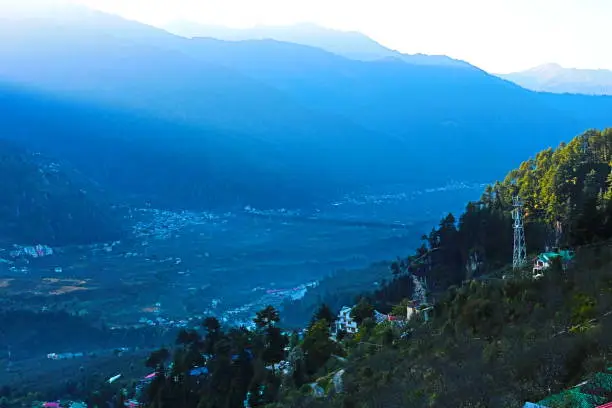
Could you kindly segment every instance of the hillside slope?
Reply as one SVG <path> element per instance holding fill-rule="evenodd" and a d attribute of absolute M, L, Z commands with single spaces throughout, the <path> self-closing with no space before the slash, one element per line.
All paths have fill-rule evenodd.
<path fill-rule="evenodd" d="M 609 349 L 612 330 L 612 321 L 608 315 L 612 304 L 608 287 L 611 253 L 608 246 L 595 251 L 586 249 L 578 254 L 576 264 L 567 271 L 555 270 L 541 280 L 517 279 L 473 283 L 450 289 L 437 304 L 427 324 L 417 319 L 405 330 L 386 323 L 373 327 L 362 326 L 358 341 L 346 342 L 350 355 L 344 368 L 342 394 L 333 394 L 326 398 L 315 398 L 304 392 L 291 391 L 279 404 L 271 406 L 332 407 L 354 406 L 369 407 L 446 407 L 451 400 L 453 407 L 521 407 L 527 401 L 540 401 L 553 394 L 580 384 L 582 392 L 590 396 L 588 400 L 573 393 L 543 406 L 552 408 L 573 407 L 595 407 L 612 400 L 609 384 L 588 383 L 594 373 L 607 370 L 612 359 Z"/>
<path fill-rule="evenodd" d="M 7 244 L 17 244 L 32 245 L 38 243 L 54 245 L 77 244 L 108 241 L 121 238 L 122 234 L 121 218 L 104 198 L 103 192 L 100 188 L 72 170 L 55 161 L 49 160 L 38 154 L 27 152 L 4 140 L 0 140 L 0 223 L 0 242 Z"/>
<path fill-rule="evenodd" d="M 235 135 L 212 128 L 197 127 L 161 120 L 150 115 L 140 115 L 106 105 L 86 104 L 60 98 L 44 93 L 0 84 L 0 106 L 5 114 L 0 116 L 1 139 L 11 140 L 16 144 L 35 147 L 39 151 L 62 159 L 116 193 L 122 203 L 129 202 L 141 205 L 147 200 L 158 206 L 205 208 L 250 204 L 257 206 L 281 206 L 316 200 L 314 178 L 324 170 L 313 165 L 300 173 L 298 165 L 263 143 Z M 329 195 L 333 182 L 330 177 L 327 184 L 320 185 L 318 192 Z"/>
<path fill-rule="evenodd" d="M 423 301 L 410 284 L 413 275 L 427 280 L 426 302 L 433 305 L 427 321 L 419 314 L 406 325 L 363 321 L 357 334 L 341 342 L 350 355 L 343 366 L 343 394 L 329 392 L 328 398 L 317 398 L 303 389 L 286 390 L 278 406 L 331 407 L 353 406 L 374 407 L 444 407 L 452 400 L 455 407 L 517 407 L 528 401 L 546 400 L 544 406 L 554 408 L 585 406 L 593 408 L 612 400 L 612 388 L 607 381 L 602 383 L 591 374 L 606 371 L 610 379 L 612 318 L 611 272 L 612 254 L 612 188 L 610 157 L 612 150 L 612 129 L 602 131 L 590 130 L 557 148 L 542 151 L 510 172 L 503 181 L 487 187 L 478 203 L 470 203 L 458 220 L 449 214 L 424 240 L 424 244 L 406 259 L 399 259 L 391 268 L 393 280 L 384 287 L 366 296 L 377 310 L 402 316 L 409 305 Z M 518 194 L 525 200 L 524 214 L 528 257 L 524 267 L 513 270 L 509 264 L 512 259 L 512 197 Z M 559 246 L 574 248 L 576 255 L 572 263 L 553 262 L 534 279 L 531 260 L 548 246 L 555 246 L 555 236 Z M 333 374 L 339 367 L 329 362 L 310 381 Z M 550 395 L 569 388 L 573 390 L 553 399 Z"/>

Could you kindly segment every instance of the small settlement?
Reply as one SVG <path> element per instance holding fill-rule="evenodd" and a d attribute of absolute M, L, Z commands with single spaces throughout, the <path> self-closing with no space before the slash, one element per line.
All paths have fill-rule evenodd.
<path fill-rule="evenodd" d="M 429 320 L 429 313 L 432 308 L 432 306 L 426 303 L 423 303 L 418 305 L 414 303 L 406 307 L 406 316 L 396 316 L 389 314 L 384 314 L 374 310 L 374 319 L 378 325 L 379 324 L 389 321 L 400 325 L 408 322 L 417 315 L 422 315 L 425 322 Z M 348 334 L 356 334 L 358 331 L 358 326 L 354 319 L 351 317 L 351 313 L 354 307 L 343 306 L 339 313 L 332 329 L 332 337 L 336 337 L 340 332 L 344 332 Z"/>

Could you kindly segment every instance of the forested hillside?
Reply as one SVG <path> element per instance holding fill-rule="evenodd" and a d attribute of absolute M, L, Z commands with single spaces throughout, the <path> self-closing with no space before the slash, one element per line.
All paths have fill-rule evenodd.
<path fill-rule="evenodd" d="M 219 406 L 238 407 L 247 399 L 249 406 L 287 407 L 444 407 L 451 400 L 454 407 L 519 407 L 526 401 L 538 401 L 590 378 L 592 374 L 606 369 L 612 360 L 610 352 L 612 323 L 609 316 L 612 305 L 610 290 L 612 251 L 606 245 L 596 250 L 586 248 L 578 252 L 577 265 L 567 270 L 552 269 L 541 280 L 519 277 L 505 280 L 475 281 L 461 287 L 451 287 L 439 299 L 427 323 L 416 317 L 406 326 L 387 322 L 376 324 L 372 318 L 373 307 L 364 302 L 355 316 L 361 328 L 357 335 L 330 339 L 330 321 L 334 320 L 334 313 L 323 306 L 314 316 L 303 339 L 296 334 L 286 337 L 276 325 L 279 317 L 273 309 L 263 310 L 257 317 L 258 327 L 252 331 L 241 329 L 222 330 L 215 319 L 206 319 L 203 334 L 192 331 L 179 334 L 174 354 L 165 348 L 151 355 L 146 364 L 157 372 L 156 377 L 139 397 L 151 407 L 215 407 Z M 569 395 L 562 403 L 549 406 L 555 408 L 580 406 Z M 603 388 L 597 392 L 599 402 L 612 399 L 612 392 Z M 289 361 L 289 367 L 270 367 L 282 360 Z M 291 349 L 287 354 L 281 351 L 286 344 Z M 394 312 L 403 313 L 399 305 Z"/>
<path fill-rule="evenodd" d="M 39 243 L 54 245 L 99 242 L 122 238 L 121 215 L 113 210 L 100 187 L 68 167 L 37 154 L 23 150 L 11 143 L 0 139 L 0 238 L 2 244 L 18 244 L 31 245 Z"/>
<path fill-rule="evenodd" d="M 365 344 L 349 347 L 349 360 L 345 367 L 344 393 L 318 399 L 304 393 L 290 392 L 279 406 L 326 407 L 444 407 L 450 403 L 455 407 L 520 407 L 526 401 L 538 401 L 590 378 L 592 374 L 606 369 L 612 360 L 610 352 L 612 323 L 608 315 L 612 307 L 610 289 L 612 254 L 608 246 L 596 250 L 586 249 L 578 252 L 576 266 L 564 272 L 560 269 L 549 270 L 543 279 L 515 278 L 504 280 L 474 281 L 461 287 L 453 287 L 440 296 L 427 325 L 421 320 L 412 321 L 410 328 L 404 329 L 385 324 L 372 328 L 362 325 L 358 339 Z M 578 401 L 567 399 L 562 404 L 546 405 L 552 408 L 596 405 L 578 405 Z M 611 391 L 604 389 L 597 392 L 604 401 L 612 400 Z"/>
<path fill-rule="evenodd" d="M 430 285 L 430 299 L 436 303 L 428 324 L 417 321 L 408 329 L 390 325 L 371 328 L 364 324 L 358 338 L 369 345 L 349 348 L 349 362 L 345 368 L 344 393 L 322 399 L 288 393 L 284 403 L 296 406 L 416 406 L 446 406 L 449 400 L 462 407 L 516 407 L 527 401 L 537 401 L 589 378 L 612 363 L 610 335 L 612 323 L 608 317 L 612 308 L 610 268 L 612 264 L 610 210 L 612 130 L 592 130 L 555 149 L 547 149 L 509 173 L 504 180 L 487 187 L 480 201 L 469 204 L 458 221 L 450 214 L 427 236 L 415 255 L 397 261 L 391 268 L 397 279 L 388 285 L 387 298 L 369 297 L 380 310 L 398 312 L 390 307 L 402 298 L 411 299 L 413 288 L 404 278 L 413 274 L 427 278 Z M 528 252 L 533 255 L 548 246 L 568 246 L 578 250 L 575 263 L 564 271 L 559 263 L 547 271 L 543 279 L 533 280 L 529 256 L 525 272 L 514 273 L 504 267 L 512 260 L 512 198 L 519 194 L 524 200 Z M 549 407 L 576 406 L 581 403 L 567 395 Z M 612 400 L 612 392 L 604 387 L 593 400 L 604 401 Z"/>
<path fill-rule="evenodd" d="M 546 248 L 580 245 L 612 237 L 611 213 L 612 207 L 610 150 L 612 146 L 612 131 L 608 129 L 603 131 L 591 130 L 556 148 L 542 151 L 510 172 L 503 181 L 487 186 L 479 202 L 469 203 L 464 213 L 457 220 L 451 213 L 441 221 L 440 226 L 424 237 L 424 244 L 414 255 L 400 262 L 401 266 L 417 274 L 426 274 L 434 285 L 444 288 L 473 276 L 490 272 L 508 263 L 512 258 L 513 237 L 511 216 L 513 196 L 519 195 L 524 202 L 526 239 L 528 254 L 540 252 Z"/>
<path fill-rule="evenodd" d="M 555 148 L 542 151 L 513 170 L 502 180 L 486 187 L 479 201 L 470 203 L 458 218 L 451 213 L 441 220 L 439 226 L 423 236 L 423 244 L 411 256 L 399 258 L 392 266 L 397 280 L 372 295 L 372 300 L 385 310 L 412 292 L 411 281 L 404 276 L 406 272 L 428 278 L 430 289 L 437 293 L 452 285 L 456 285 L 467 279 L 495 272 L 512 261 L 513 241 L 512 216 L 512 197 L 518 195 L 524 202 L 525 231 L 528 260 L 547 248 L 576 246 L 612 238 L 612 185 L 611 168 L 612 129 L 591 130 Z M 331 291 L 319 294 L 320 300 L 333 305 L 347 300 L 348 294 Z M 292 314 L 300 315 L 309 308 L 305 301 L 297 301 L 288 306 Z"/>
<path fill-rule="evenodd" d="M 609 333 L 612 323 L 606 316 L 612 306 L 609 287 L 612 256 L 608 241 L 612 236 L 610 191 L 612 184 L 610 154 L 612 130 L 592 130 L 555 149 L 547 149 L 509 173 L 504 180 L 488 187 L 479 202 L 470 204 L 457 222 L 450 214 L 425 239 L 424 245 L 410 258 L 398 261 L 392 269 L 397 275 L 414 274 L 429 278 L 432 300 L 437 300 L 430 324 L 413 327 L 408 341 L 387 343 L 373 331 L 369 341 L 381 344 L 382 349 L 356 350 L 346 376 L 346 395 L 333 400 L 331 405 L 354 404 L 358 406 L 439 406 L 450 400 L 462 402 L 458 406 L 518 406 L 526 400 L 539 400 L 549 394 L 574 385 L 598 370 L 602 370 L 611 362 Z M 542 280 L 533 280 L 530 271 L 530 257 L 526 269 L 530 272 L 505 279 L 495 272 L 512 260 L 512 198 L 516 194 L 524 199 L 528 253 L 534 254 L 548 246 L 567 246 L 579 249 L 575 265 L 563 272 L 558 265 L 548 272 Z M 400 278 L 388 285 L 400 292 L 405 285 Z M 479 276 L 484 276 L 465 285 L 461 281 Z M 412 298 L 409 286 L 404 292 L 404 297 Z M 386 303 L 377 302 L 383 311 Z"/>

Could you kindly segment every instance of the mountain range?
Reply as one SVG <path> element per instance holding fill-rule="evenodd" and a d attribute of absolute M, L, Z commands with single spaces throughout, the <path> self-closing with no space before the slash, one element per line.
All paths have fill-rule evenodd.
<path fill-rule="evenodd" d="M 566 68 L 554 63 L 541 65 L 524 71 L 507 74 L 500 74 L 499 76 L 530 90 L 558 93 L 566 93 L 596 95 L 612 95 L 612 71 L 603 69 L 586 69 Z"/>
<path fill-rule="evenodd" d="M 535 93 L 461 62 L 424 64 L 402 57 L 376 59 L 343 55 L 312 46 L 268 39 L 229 41 L 207 38 L 184 38 L 153 27 L 81 7 L 55 11 L 43 18 L 0 16 L 0 59 L 8 62 L 0 65 L 0 104 L 4 113 L 0 118 L 1 135 L 69 162 L 114 191 L 133 197 L 181 207 L 274 206 L 306 206 L 369 186 L 398 185 L 429 186 L 454 180 L 479 181 L 496 178 L 537 150 L 560 143 L 587 128 L 609 126 L 612 98 Z M 338 33 L 337 44 L 342 44 L 346 34 Z M 334 32 L 329 32 L 326 41 L 333 42 Z"/>
<path fill-rule="evenodd" d="M 474 68 L 471 64 L 442 55 L 404 54 L 383 46 L 360 32 L 333 30 L 310 23 L 304 23 L 286 26 L 257 26 L 245 29 L 236 29 L 220 26 L 205 25 L 188 21 L 173 21 L 162 27 L 171 33 L 190 38 L 204 37 L 230 41 L 259 40 L 273 40 L 309 46 L 325 50 L 347 58 L 366 61 L 372 61 L 388 58 L 399 59 L 412 64 L 427 65 L 440 65 L 469 68 Z"/>
<path fill-rule="evenodd" d="M 422 65 L 439 65 L 470 68 L 476 68 L 467 62 L 454 59 L 443 55 L 405 54 L 385 47 L 362 33 L 333 30 L 309 23 L 305 23 L 288 26 L 256 26 L 252 28 L 238 29 L 207 25 L 186 21 L 174 21 L 162 26 L 169 32 L 189 38 L 211 38 L 229 41 L 262 40 L 273 40 L 311 46 L 325 50 L 347 58 L 366 61 L 372 61 L 390 58 L 403 60 L 411 64 Z M 546 92 L 597 95 L 612 95 L 612 71 L 604 70 L 565 68 L 551 62 L 525 71 L 496 75 L 527 89 Z"/>

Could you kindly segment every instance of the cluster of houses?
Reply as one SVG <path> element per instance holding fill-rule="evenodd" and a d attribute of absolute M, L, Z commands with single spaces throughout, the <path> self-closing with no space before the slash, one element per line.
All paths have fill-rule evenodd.
<path fill-rule="evenodd" d="M 39 244 L 34 246 L 21 246 L 15 245 L 13 250 L 9 253 L 13 258 L 22 257 L 40 258 L 43 257 L 53 255 L 54 252 L 52 248 L 46 245 Z"/>
<path fill-rule="evenodd" d="M 84 357 L 84 353 L 80 352 L 74 353 L 67 352 L 69 353 L 51 353 L 47 354 L 47 358 L 53 360 L 64 360 L 77 358 Z"/>
<path fill-rule="evenodd" d="M 417 315 L 422 315 L 425 322 L 429 321 L 429 313 L 432 308 L 427 299 L 427 283 L 425 278 L 421 278 L 415 275 L 411 275 L 414 286 L 412 297 L 413 301 L 406 306 L 406 312 L 405 316 L 395 316 L 374 311 L 374 318 L 377 324 L 387 321 L 397 322 L 395 324 L 403 324 L 408 322 Z M 358 324 L 351 318 L 352 307 L 343 306 L 338 315 L 331 334 L 335 336 L 340 332 L 345 332 L 350 334 L 354 334 L 358 332 Z"/>
<path fill-rule="evenodd" d="M 71 401 L 52 401 L 48 402 L 37 402 L 33 404 L 33 408 L 87 408 L 87 404 L 83 402 Z"/>
<path fill-rule="evenodd" d="M 220 221 L 220 217 L 211 213 L 202 212 L 182 211 L 178 212 L 148 208 L 136 210 L 130 210 L 130 216 L 127 218 L 137 217 L 139 218 L 133 227 L 133 232 L 136 237 L 149 237 L 154 239 L 163 240 L 172 238 L 182 229 L 188 226 L 195 225 L 208 224 Z"/>
<path fill-rule="evenodd" d="M 406 323 L 416 316 L 421 314 L 426 322 L 429 318 L 429 313 L 432 307 L 426 303 L 418 305 L 414 304 L 406 306 L 406 316 L 396 316 L 389 314 L 384 314 L 374 310 L 374 319 L 378 325 L 379 324 L 388 321 L 400 323 Z M 341 332 L 345 332 L 349 334 L 354 334 L 358 332 L 358 326 L 354 319 L 351 316 L 351 314 L 353 307 L 343 306 L 338 315 L 332 331 L 334 336 Z"/>

